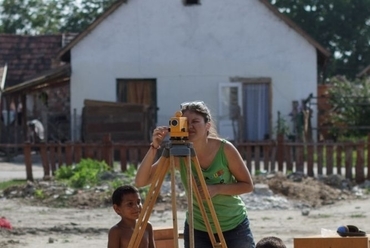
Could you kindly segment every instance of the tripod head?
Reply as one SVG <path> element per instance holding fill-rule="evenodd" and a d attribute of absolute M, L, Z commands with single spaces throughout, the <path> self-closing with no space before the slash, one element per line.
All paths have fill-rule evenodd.
<path fill-rule="evenodd" d="M 186 117 L 182 117 L 182 113 L 181 111 L 177 111 L 175 114 L 175 116 L 170 118 L 169 122 L 169 126 L 168 130 L 170 135 L 170 140 L 180 140 L 178 141 L 184 140 L 188 140 L 189 133 L 188 132 L 188 124 L 187 119 Z"/>

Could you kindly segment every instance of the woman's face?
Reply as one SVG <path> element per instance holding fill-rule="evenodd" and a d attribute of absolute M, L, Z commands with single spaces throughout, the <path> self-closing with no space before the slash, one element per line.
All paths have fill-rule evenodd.
<path fill-rule="evenodd" d="M 210 125 L 210 123 L 205 123 L 204 117 L 202 115 L 192 111 L 186 111 L 183 113 L 183 117 L 187 117 L 188 124 L 189 140 L 189 141 L 193 141 L 207 137 L 207 133 L 209 129 Z"/>

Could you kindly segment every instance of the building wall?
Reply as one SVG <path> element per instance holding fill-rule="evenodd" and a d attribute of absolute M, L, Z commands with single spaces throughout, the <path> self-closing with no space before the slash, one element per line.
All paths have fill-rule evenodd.
<path fill-rule="evenodd" d="M 299 34 L 288 26 L 262 4 L 258 1 L 234 0 L 232 4 L 219 0 L 201 0 L 201 5 L 191 6 L 184 6 L 181 0 L 158 0 L 154 1 L 136 0 L 123 5 L 107 18 L 71 50 L 72 66 L 71 89 L 71 113 L 76 109 L 77 117 L 81 115 L 84 99 L 116 101 L 116 78 L 157 78 L 158 125 L 165 125 L 183 101 L 202 100 L 208 103 L 217 121 L 218 103 L 218 84 L 230 82 L 230 77 L 241 77 L 245 78 L 268 77 L 272 79 L 273 123 L 277 118 L 277 111 L 281 112 L 283 116 L 287 116 L 291 110 L 292 101 L 304 99 L 311 93 L 315 93 L 317 84 L 317 58 L 316 49 Z M 312 123 L 316 123 L 315 117 Z"/>

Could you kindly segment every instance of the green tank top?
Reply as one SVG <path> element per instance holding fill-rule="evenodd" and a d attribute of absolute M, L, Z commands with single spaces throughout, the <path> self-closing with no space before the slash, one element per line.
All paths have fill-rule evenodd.
<path fill-rule="evenodd" d="M 234 229 L 236 227 L 247 217 L 247 212 L 245 204 L 239 195 L 217 195 L 211 198 L 220 225 L 223 232 Z M 221 145 L 212 163 L 206 170 L 202 170 L 205 181 L 207 185 L 220 184 L 227 184 L 236 182 L 228 167 L 228 162 L 224 153 L 224 146 L 225 140 L 221 140 Z M 193 205 L 194 227 L 196 230 L 207 231 L 195 194 L 193 194 Z M 187 192 L 187 184 L 186 159 L 180 159 L 180 170 L 181 180 Z M 212 219 L 208 206 L 205 201 L 204 206 L 214 234 L 217 232 Z M 192 163 L 192 170 L 196 180 L 196 171 L 194 168 L 194 163 Z M 188 213 L 186 215 L 188 219 Z"/>

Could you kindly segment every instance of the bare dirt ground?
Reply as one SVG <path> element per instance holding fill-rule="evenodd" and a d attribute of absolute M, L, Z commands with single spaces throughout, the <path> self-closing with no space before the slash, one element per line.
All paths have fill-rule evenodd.
<path fill-rule="evenodd" d="M 111 208 L 108 194 L 104 191 L 104 187 L 71 192 L 68 188 L 50 181 L 36 180 L 35 183 L 5 190 L 0 195 L 0 217 L 4 216 L 13 226 L 12 230 L 0 229 L 0 248 L 66 248 L 83 247 L 96 248 L 106 247 L 108 229 L 118 221 L 118 217 Z M 273 194 L 269 195 L 265 193 L 242 195 L 248 207 L 251 226 L 256 241 L 265 236 L 275 235 L 283 239 L 288 248 L 293 248 L 293 238 L 298 237 L 304 237 L 321 235 L 321 228 L 335 232 L 338 226 L 351 224 L 357 226 L 362 230 L 370 232 L 370 199 L 367 194 L 361 194 L 362 190 L 352 191 L 356 187 L 337 177 L 323 180 L 318 180 L 298 175 L 289 177 L 278 175 L 254 177 L 255 185 L 268 185 Z M 162 202 L 157 203 L 151 216 L 150 220 L 156 228 L 173 226 L 171 204 L 162 196 Z M 183 226 L 186 205 L 180 196 L 178 204 L 177 222 L 180 232 Z M 44 195 L 43 199 L 33 197 L 35 188 L 43 189 Z M 0 165 L 0 174 L 5 175 L 2 171 Z M 181 239 L 178 246 L 182 247 Z"/>

